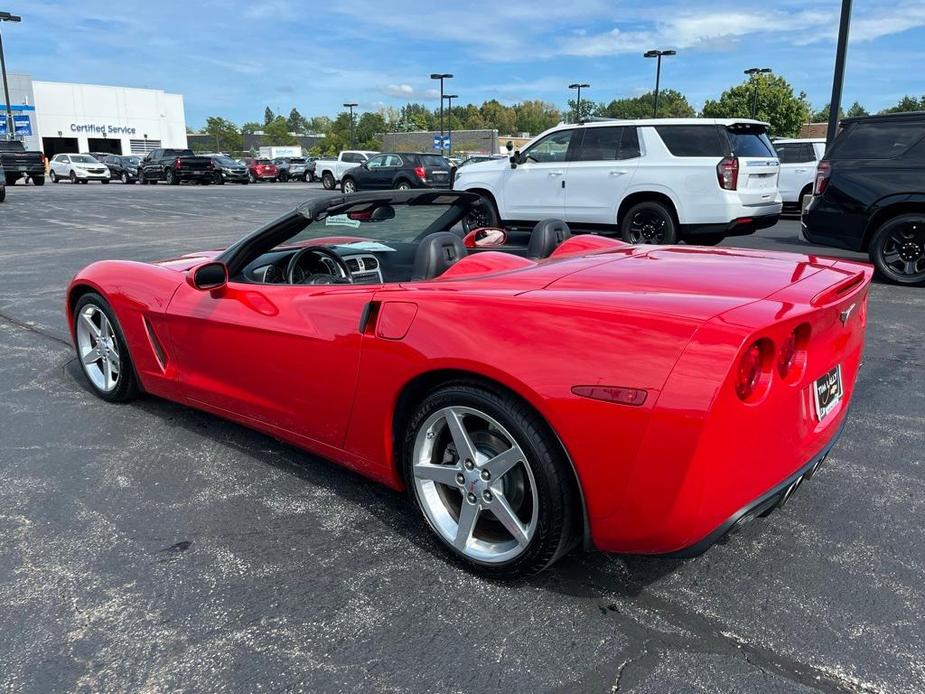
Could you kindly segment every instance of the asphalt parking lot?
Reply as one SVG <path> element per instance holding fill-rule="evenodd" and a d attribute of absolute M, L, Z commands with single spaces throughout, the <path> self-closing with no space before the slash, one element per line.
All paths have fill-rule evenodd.
<path fill-rule="evenodd" d="M 872 289 L 867 349 L 849 423 L 825 466 L 785 507 L 693 560 L 674 560 L 576 553 L 528 582 L 500 583 L 475 578 L 446 559 L 405 498 L 287 445 L 209 415 L 149 397 L 124 406 L 106 404 L 89 393 L 72 358 L 62 306 L 67 281 L 82 266 L 101 257 L 150 260 L 224 245 L 320 190 L 318 186 L 294 183 L 236 186 L 15 185 L 0 208 L 0 636 L 0 689 L 16 691 L 431 691 L 440 692 L 925 691 L 925 396 L 923 392 L 925 291 L 877 283 Z M 779 250 L 813 251 L 798 238 L 798 222 L 790 218 L 756 236 L 726 243 Z"/>

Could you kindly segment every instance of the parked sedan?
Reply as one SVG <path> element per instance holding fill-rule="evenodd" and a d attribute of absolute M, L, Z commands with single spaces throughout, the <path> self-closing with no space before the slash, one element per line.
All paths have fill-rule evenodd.
<path fill-rule="evenodd" d="M 227 182 L 234 183 L 249 184 L 250 178 L 247 166 L 241 162 L 225 155 L 211 155 L 214 168 L 216 172 L 215 182 L 218 184 L 223 184 Z"/>
<path fill-rule="evenodd" d="M 279 171 L 277 166 L 269 159 L 253 159 L 248 165 L 249 178 L 251 182 L 270 181 L 275 182 L 279 180 Z"/>
<path fill-rule="evenodd" d="M 123 184 L 135 183 L 138 179 L 138 169 L 140 162 L 140 157 L 131 155 L 127 156 L 117 155 L 108 155 L 101 160 L 109 169 L 112 178 L 120 179 Z"/>
<path fill-rule="evenodd" d="M 341 182 L 342 192 L 349 193 L 361 190 L 375 190 L 390 189 L 407 190 L 413 188 L 451 188 L 453 166 L 442 156 L 434 154 L 401 152 L 403 153 L 385 153 L 374 156 L 364 163 L 345 172 Z"/>
<path fill-rule="evenodd" d="M 97 180 L 105 184 L 109 183 L 111 176 L 109 168 L 92 156 L 85 154 L 62 154 L 55 155 L 49 163 L 49 176 L 52 183 L 57 183 L 63 180 L 68 180 L 72 183 L 78 182 L 85 184 L 92 180 Z"/>

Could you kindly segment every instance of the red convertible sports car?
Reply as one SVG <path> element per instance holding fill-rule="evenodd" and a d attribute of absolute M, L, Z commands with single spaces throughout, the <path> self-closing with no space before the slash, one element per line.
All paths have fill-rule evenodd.
<path fill-rule="evenodd" d="M 480 198 L 454 191 L 398 191 L 315 198 L 226 248 L 151 264 L 123 261 L 98 261 L 77 274 L 67 292 L 67 312 L 79 361 L 96 394 L 108 401 L 124 401 L 143 391 L 226 417 L 336 461 L 397 490 L 406 489 L 433 533 L 451 552 L 485 574 L 508 575 L 538 572 L 579 543 L 611 552 L 692 555 L 703 551 L 729 530 L 782 504 L 820 466 L 844 423 L 863 349 L 870 266 L 831 258 L 722 248 L 635 246 L 593 235 L 571 236 L 564 222 L 546 219 L 530 232 L 467 228 Z"/>

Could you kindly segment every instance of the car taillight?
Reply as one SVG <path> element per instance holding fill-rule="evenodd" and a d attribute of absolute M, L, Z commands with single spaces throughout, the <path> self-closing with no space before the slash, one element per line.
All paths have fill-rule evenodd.
<path fill-rule="evenodd" d="M 817 167 L 813 195 L 822 195 L 827 186 L 831 171 L 831 165 L 825 161 L 820 161 Z"/>
<path fill-rule="evenodd" d="M 737 157 L 726 157 L 719 162 L 716 168 L 718 181 L 721 188 L 728 190 L 736 190 L 737 186 L 739 169 L 739 163 Z"/>
<path fill-rule="evenodd" d="M 426 172 L 425 167 L 419 166 L 415 168 L 415 174 L 419 179 L 424 180 L 426 179 Z"/>
<path fill-rule="evenodd" d="M 175 161 L 175 168 L 177 169 L 181 169 L 182 167 L 182 161 L 178 156 Z"/>
<path fill-rule="evenodd" d="M 785 381 L 792 383 L 799 379 L 806 361 L 806 350 L 809 339 L 810 329 L 809 324 L 804 324 L 797 327 L 780 346 L 778 354 L 777 365 L 778 372 Z"/>
<path fill-rule="evenodd" d="M 754 401 L 759 397 L 770 380 L 769 368 L 773 347 L 769 340 L 761 339 L 752 344 L 741 357 L 736 373 L 735 384 L 735 390 L 740 399 L 747 402 Z"/>

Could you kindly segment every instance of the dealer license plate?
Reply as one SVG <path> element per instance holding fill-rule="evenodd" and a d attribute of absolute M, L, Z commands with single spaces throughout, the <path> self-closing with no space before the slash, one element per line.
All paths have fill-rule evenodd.
<path fill-rule="evenodd" d="M 821 421 L 833 411 L 842 398 L 843 394 L 842 378 L 840 365 L 837 365 L 823 376 L 815 381 L 813 388 L 814 401 L 817 418 Z"/>

